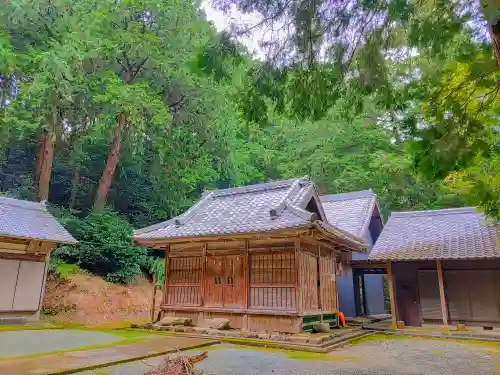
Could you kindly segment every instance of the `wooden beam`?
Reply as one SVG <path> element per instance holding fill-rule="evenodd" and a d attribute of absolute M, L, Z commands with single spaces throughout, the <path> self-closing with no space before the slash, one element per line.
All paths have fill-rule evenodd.
<path fill-rule="evenodd" d="M 436 260 L 437 270 L 439 288 L 440 296 L 440 300 L 442 316 L 443 323 L 445 327 L 444 328 L 445 330 L 449 330 L 448 323 L 448 314 L 446 300 L 444 285 L 443 274 L 441 262 L 440 260 Z"/>
<path fill-rule="evenodd" d="M 397 328 L 397 317 L 396 306 L 394 289 L 394 285 L 392 269 L 392 267 L 390 261 L 387 265 L 388 286 L 389 290 L 391 308 L 392 326 L 393 329 Z"/>
<path fill-rule="evenodd" d="M 308 225 L 307 227 L 288 229 L 283 229 L 266 232 L 253 232 L 220 236 L 211 236 L 189 237 L 174 238 L 154 239 L 138 239 L 134 240 L 135 244 L 151 246 L 156 246 L 163 247 L 167 244 L 194 243 L 218 241 L 228 241 L 246 239 L 254 240 L 273 239 L 281 239 L 285 240 L 294 237 L 302 235 L 310 235 L 310 229 Z"/>

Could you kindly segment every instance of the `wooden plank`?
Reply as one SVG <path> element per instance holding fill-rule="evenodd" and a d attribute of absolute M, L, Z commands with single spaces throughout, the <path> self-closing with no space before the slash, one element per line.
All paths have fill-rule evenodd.
<path fill-rule="evenodd" d="M 444 286 L 443 275 L 442 267 L 441 262 L 440 260 L 436 260 L 438 279 L 439 288 L 442 318 L 445 329 L 449 329 L 448 324 L 448 314 L 446 302 L 446 298 Z"/>
<path fill-rule="evenodd" d="M 395 299 L 394 288 L 394 283 L 392 269 L 392 267 L 390 261 L 387 265 L 387 270 L 388 284 L 390 299 L 391 308 L 392 328 L 397 328 L 397 316 Z"/>
<path fill-rule="evenodd" d="M 14 250 L 19 251 L 27 251 L 29 247 L 29 243 L 34 242 L 39 242 L 37 241 L 31 241 L 28 243 L 22 243 L 6 241 L 2 241 L 1 243 L 0 241 L 0 249 Z"/>

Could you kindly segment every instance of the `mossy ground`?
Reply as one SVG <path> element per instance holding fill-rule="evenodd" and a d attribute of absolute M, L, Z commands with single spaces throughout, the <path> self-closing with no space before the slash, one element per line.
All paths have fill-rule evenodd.
<path fill-rule="evenodd" d="M 128 330 L 96 329 L 92 329 L 95 331 L 112 335 L 117 337 L 117 341 L 111 342 L 111 343 L 91 345 L 86 345 L 69 349 L 36 353 L 28 354 L 26 355 L 1 358 L 0 361 L 43 356 L 54 354 L 89 350 L 106 348 L 121 345 L 131 344 L 143 341 L 151 337 L 151 336 L 144 332 L 139 332 L 132 330 Z M 71 330 L 88 330 L 84 328 L 71 328 Z M 61 327 L 49 328 L 49 331 L 56 328 L 61 330 Z"/>

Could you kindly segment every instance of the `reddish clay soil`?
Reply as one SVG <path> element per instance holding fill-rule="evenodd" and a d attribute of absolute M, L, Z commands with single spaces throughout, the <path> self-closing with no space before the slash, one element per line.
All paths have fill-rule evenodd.
<path fill-rule="evenodd" d="M 71 276 L 69 280 L 61 280 L 52 276 L 47 279 L 43 308 L 44 320 L 86 324 L 98 324 L 114 322 L 128 322 L 149 319 L 152 293 L 152 283 L 142 276 L 130 285 L 120 285 L 109 283 L 99 277 L 85 274 L 76 274 Z M 156 298 L 157 312 L 160 303 L 162 291 L 157 289 Z"/>

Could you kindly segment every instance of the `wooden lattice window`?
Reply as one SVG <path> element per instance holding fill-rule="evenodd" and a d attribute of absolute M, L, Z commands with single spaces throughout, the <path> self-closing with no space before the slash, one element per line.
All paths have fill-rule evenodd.
<path fill-rule="evenodd" d="M 295 285 L 296 272 L 295 261 L 295 253 L 291 252 L 285 252 L 281 253 L 261 254 L 252 254 L 250 258 L 251 260 L 251 284 L 280 284 Z"/>
<path fill-rule="evenodd" d="M 259 309 L 285 309 L 292 310 L 296 308 L 295 297 L 296 277 L 295 252 L 275 252 L 277 253 L 259 254 L 250 254 L 250 293 L 249 300 L 250 308 Z"/>
<path fill-rule="evenodd" d="M 171 258 L 170 262 L 168 282 L 170 284 L 200 284 L 201 282 L 202 261 L 201 257 L 181 257 L 179 258 Z"/>

